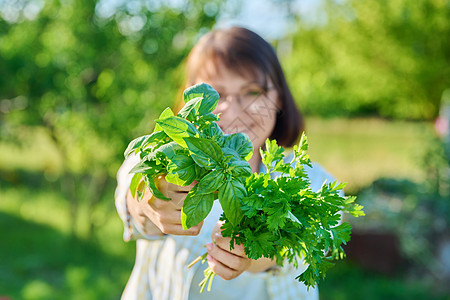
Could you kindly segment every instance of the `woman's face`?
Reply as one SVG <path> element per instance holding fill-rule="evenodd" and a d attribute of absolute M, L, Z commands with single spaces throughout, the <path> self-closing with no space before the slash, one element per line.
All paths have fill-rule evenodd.
<path fill-rule="evenodd" d="M 229 133 L 244 132 L 250 137 L 256 150 L 263 146 L 265 141 L 271 134 L 275 125 L 277 112 L 279 109 L 279 99 L 277 91 L 273 88 L 273 84 L 269 81 L 266 89 L 262 84 L 260 78 L 244 77 L 223 67 L 219 71 L 221 72 L 207 78 L 198 77 L 196 83 L 204 82 L 210 84 L 221 96 L 219 103 L 214 113 L 220 113 L 220 120 L 218 124 L 225 133 Z"/>

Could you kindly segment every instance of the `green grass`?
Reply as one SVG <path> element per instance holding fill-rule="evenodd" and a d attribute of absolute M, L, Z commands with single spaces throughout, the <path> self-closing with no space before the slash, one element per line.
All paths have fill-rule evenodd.
<path fill-rule="evenodd" d="M 310 147 L 309 152 L 311 159 L 320 163 L 339 180 L 348 183 L 346 190 L 353 193 L 368 185 L 380 177 L 406 178 L 415 181 L 421 181 L 425 178 L 421 166 L 421 161 L 424 151 L 424 143 L 432 133 L 432 123 L 417 122 L 389 121 L 378 119 L 332 119 L 308 118 L 305 123 Z"/>
<path fill-rule="evenodd" d="M 112 207 L 106 211 L 107 219 L 93 238 L 89 239 L 74 238 L 69 234 L 70 230 L 68 219 L 68 204 L 57 191 L 43 189 L 36 190 L 22 186 L 18 187 L 2 187 L 0 193 L 0 235 L 2 240 L 0 250 L 1 263 L 0 268 L 0 297 L 5 296 L 16 299 L 119 299 L 133 265 L 135 252 L 134 243 L 124 243 L 121 238 L 122 230 L 122 224 Z"/>

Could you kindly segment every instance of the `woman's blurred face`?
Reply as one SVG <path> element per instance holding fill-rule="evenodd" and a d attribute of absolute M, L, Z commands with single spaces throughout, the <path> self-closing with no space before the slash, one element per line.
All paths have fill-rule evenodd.
<path fill-rule="evenodd" d="M 269 81 L 266 88 L 260 78 L 244 77 L 223 67 L 220 72 L 206 78 L 198 77 L 196 83 L 204 82 L 210 84 L 221 96 L 217 107 L 214 113 L 220 113 L 220 118 L 219 125 L 225 133 L 245 132 L 253 142 L 255 150 L 263 146 L 265 141 L 271 134 L 275 125 L 277 112 L 280 106 L 277 91 L 273 88 L 273 84 Z"/>

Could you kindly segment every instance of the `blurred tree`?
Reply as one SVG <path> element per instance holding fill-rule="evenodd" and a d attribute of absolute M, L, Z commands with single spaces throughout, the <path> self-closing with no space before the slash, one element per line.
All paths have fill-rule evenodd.
<path fill-rule="evenodd" d="M 104 191 L 106 182 L 114 176 L 122 160 L 122 154 L 129 141 L 136 136 L 149 132 L 154 120 L 163 108 L 172 104 L 181 85 L 180 65 L 195 41 L 202 33 L 212 27 L 223 2 L 216 0 L 201 0 L 176 2 L 152 1 L 125 1 L 116 8 L 106 1 L 70 0 L 66 1 L 10 0 L 0 2 L 0 136 L 14 138 L 19 130 L 31 130 L 38 127 L 46 127 L 62 158 L 63 165 L 57 176 L 61 181 L 61 186 L 72 207 L 71 215 L 74 233 L 78 230 L 76 224 L 81 202 L 86 201 L 90 213 L 105 193 L 111 197 L 111 191 Z M 91 219 L 88 234 L 92 233 L 94 223 Z"/>
<path fill-rule="evenodd" d="M 294 44 L 292 54 L 283 61 L 295 95 L 303 109 L 309 113 L 321 115 L 376 115 L 384 117 L 404 119 L 430 119 L 437 116 L 442 92 L 450 86 L 450 2 L 445 0 L 357 0 L 333 1 L 328 0 L 314 24 L 299 21 L 298 30 L 293 37 Z"/>

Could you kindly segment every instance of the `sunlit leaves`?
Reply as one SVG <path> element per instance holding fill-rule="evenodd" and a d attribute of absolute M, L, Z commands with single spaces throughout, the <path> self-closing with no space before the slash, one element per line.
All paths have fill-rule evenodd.
<path fill-rule="evenodd" d="M 201 97 L 203 103 L 199 107 L 197 113 L 199 115 L 203 115 L 207 113 L 211 112 L 216 108 L 219 98 L 218 92 L 213 89 L 210 85 L 201 84 L 197 84 L 186 89 L 183 94 L 185 102 L 189 102 L 191 100 L 195 98 Z"/>
<path fill-rule="evenodd" d="M 208 139 L 200 138 L 184 138 L 184 141 L 188 148 L 191 156 L 198 165 L 205 168 L 210 169 L 217 167 L 220 163 L 223 157 L 223 153 L 219 145 L 213 141 Z"/>
<path fill-rule="evenodd" d="M 157 188 L 154 181 L 156 176 L 166 174 L 166 181 L 180 185 L 188 185 L 195 181 L 198 181 L 189 192 L 183 204 L 181 219 L 184 230 L 196 225 L 204 220 L 211 210 L 214 200 L 218 199 L 223 211 L 221 218 L 224 221 L 222 235 L 231 238 L 230 248 L 240 244 L 244 245 L 246 255 L 254 260 L 263 257 L 276 259 L 278 264 L 288 262 L 297 265 L 301 256 L 309 268 L 297 278 L 309 286 L 315 286 L 319 279 L 331 265 L 330 260 L 345 257 L 341 246 L 350 240 L 351 226 L 347 223 L 340 223 L 342 211 L 356 216 L 363 215 L 362 207 L 354 203 L 355 197 L 344 197 L 339 194 L 346 184 L 335 182 L 324 182 L 320 191 L 311 191 L 307 169 L 312 167 L 307 153 L 308 143 L 304 134 L 288 160 L 283 149 L 273 140 L 266 139 L 265 150 L 260 150 L 262 162 L 267 168 L 267 174 L 253 174 L 247 159 L 251 157 L 254 148 L 247 135 L 240 133 L 225 135 L 212 118 L 206 120 L 201 117 L 210 115 L 219 99 L 210 86 L 202 83 L 184 91 L 185 106 L 177 116 L 173 116 L 171 110 L 165 110 L 157 121 L 157 131 L 151 135 L 133 140 L 127 149 L 127 153 L 140 152 L 141 161 L 131 171 L 142 175 L 146 184 L 155 197 L 168 200 Z M 143 190 L 138 181 L 142 178 L 136 175 L 132 183 L 132 190 Z M 149 138 L 157 134 L 161 135 L 161 139 Z"/>
<path fill-rule="evenodd" d="M 309 156 L 305 153 L 308 147 L 305 134 L 299 144 L 294 149 L 294 154 L 291 160 L 287 161 L 283 148 L 278 146 L 275 141 L 266 140 L 266 150 L 261 150 L 261 156 L 269 174 L 253 174 L 246 179 L 245 186 L 248 195 L 243 197 L 240 204 L 243 215 L 239 223 L 224 223 L 222 235 L 232 238 L 231 244 L 243 244 L 248 257 L 255 259 L 262 257 L 268 257 L 276 260 L 280 264 L 287 261 L 295 265 L 299 263 L 300 257 L 304 256 L 304 263 L 309 265 L 308 269 L 296 278 L 310 286 L 315 286 L 321 277 L 324 277 L 327 269 L 332 266 L 331 260 L 343 258 L 344 254 L 341 245 L 347 243 L 350 239 L 351 226 L 347 223 L 339 224 L 342 212 L 348 212 L 354 215 L 363 215 L 362 207 L 354 203 L 355 197 L 344 197 L 339 194 L 346 184 L 334 182 L 324 183 L 320 191 L 312 191 L 305 167 L 310 167 Z M 278 172 L 280 176 L 275 179 L 270 175 L 274 172 Z M 230 220 L 229 216 L 225 213 L 224 220 Z"/>
<path fill-rule="evenodd" d="M 253 146 L 251 141 L 249 137 L 244 133 L 239 132 L 241 133 L 235 133 L 230 135 L 226 135 L 225 138 L 224 146 L 235 150 L 243 159 L 248 160 L 250 159 L 253 153 Z"/>
<path fill-rule="evenodd" d="M 176 116 L 172 116 L 162 119 L 158 119 L 156 122 L 169 137 L 183 147 L 187 147 L 186 143 L 183 138 L 188 137 L 198 137 L 199 134 L 195 126 L 188 121 L 180 117 Z"/>
<path fill-rule="evenodd" d="M 212 193 L 206 194 L 202 194 L 198 193 L 198 189 L 196 185 L 188 194 L 183 204 L 181 218 L 183 229 L 187 229 L 193 226 L 197 225 L 204 220 L 211 210 L 214 200 L 214 196 Z"/>
<path fill-rule="evenodd" d="M 203 177 L 198 184 L 198 193 L 205 194 L 209 194 L 215 192 L 219 189 L 220 186 L 224 184 L 225 176 L 224 172 L 222 170 L 218 169 L 212 171 Z"/>
<path fill-rule="evenodd" d="M 254 147 L 246 134 L 225 135 L 215 121 L 219 118 L 212 113 L 219 99 L 217 92 L 210 86 L 206 84 L 199 84 L 185 90 L 184 95 L 186 104 L 177 116 L 168 108 L 161 113 L 154 131 L 152 134 L 135 139 L 131 141 L 125 153 L 126 157 L 133 152 L 139 153 L 141 161 L 136 164 L 130 172 L 142 174 L 134 176 L 132 188 L 134 192 L 137 188 L 135 182 L 143 177 L 145 185 L 150 189 L 154 196 L 160 199 L 169 200 L 157 187 L 154 178 L 165 173 L 165 181 L 182 186 L 187 186 L 196 180 L 196 185 L 188 194 L 183 206 L 182 217 L 182 224 L 185 229 L 196 225 L 207 216 L 212 206 L 212 202 L 218 198 L 225 213 L 233 224 L 237 224 L 242 217 L 241 200 L 247 194 L 244 184 L 246 180 L 251 174 L 251 168 L 248 162 L 243 159 L 249 158 Z"/>
<path fill-rule="evenodd" d="M 243 213 L 241 209 L 241 199 L 246 196 L 246 190 L 244 186 L 240 181 L 236 180 L 228 180 L 219 188 L 219 200 L 222 207 L 224 211 L 225 216 L 233 225 L 237 226 L 243 217 Z"/>
<path fill-rule="evenodd" d="M 169 161 L 167 167 L 168 175 L 167 173 L 166 180 L 168 182 L 182 186 L 190 185 L 197 177 L 196 167 L 193 159 L 187 155 L 182 153 L 178 153 L 171 157 L 168 157 Z"/>

